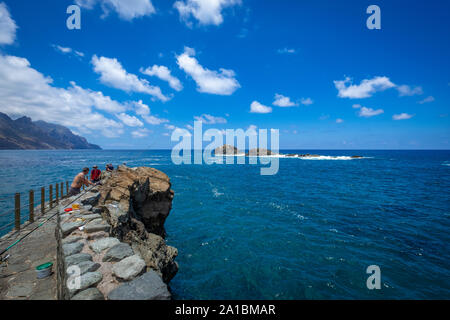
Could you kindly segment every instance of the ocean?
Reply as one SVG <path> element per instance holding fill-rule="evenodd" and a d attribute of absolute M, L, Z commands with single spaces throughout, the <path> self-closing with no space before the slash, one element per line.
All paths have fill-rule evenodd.
<path fill-rule="evenodd" d="M 228 165 L 222 164 L 204 165 L 173 165 L 169 151 L 90 151 L 0 151 L 0 228 L 13 222 L 13 213 L 1 216 L 13 208 L 15 192 L 21 192 L 23 204 L 27 203 L 28 189 L 40 190 L 41 186 L 69 180 L 85 166 L 98 165 L 102 170 L 106 163 L 120 164 L 125 163 L 129 166 L 150 166 L 165 172 L 170 177 L 175 195 L 172 212 L 166 222 L 167 243 L 179 249 L 179 271 L 170 284 L 175 299 L 450 299 L 450 151 L 388 151 L 284 150 L 283 153 L 312 153 L 327 156 L 318 160 L 304 160 L 296 158 L 280 158 L 278 175 L 260 176 L 260 165 Z M 371 265 L 379 266 L 381 273 L 381 290 L 368 290 L 366 268 Z M 350 155 L 362 155 L 363 159 L 347 160 Z"/>

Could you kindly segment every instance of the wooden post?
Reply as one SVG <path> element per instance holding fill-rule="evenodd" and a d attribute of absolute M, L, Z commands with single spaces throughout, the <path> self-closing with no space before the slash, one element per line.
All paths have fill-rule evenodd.
<path fill-rule="evenodd" d="M 42 216 L 45 212 L 45 187 L 42 187 L 41 190 L 41 214 Z"/>
<path fill-rule="evenodd" d="M 69 183 L 70 182 L 66 181 L 66 191 L 67 197 L 69 194 Z"/>
<path fill-rule="evenodd" d="M 59 185 L 60 184 L 56 183 L 55 188 L 55 202 L 57 206 L 59 203 Z"/>
<path fill-rule="evenodd" d="M 51 184 L 49 187 L 49 204 L 50 210 L 53 206 L 53 187 Z"/>
<path fill-rule="evenodd" d="M 20 231 L 20 193 L 16 193 L 15 196 L 15 229 L 18 231 Z"/>
<path fill-rule="evenodd" d="M 64 189 L 63 182 L 60 183 L 61 192 L 60 190 L 61 196 L 61 200 L 64 196 Z"/>
<path fill-rule="evenodd" d="M 30 190 L 29 193 L 29 222 L 32 223 L 34 222 L 34 190 Z"/>

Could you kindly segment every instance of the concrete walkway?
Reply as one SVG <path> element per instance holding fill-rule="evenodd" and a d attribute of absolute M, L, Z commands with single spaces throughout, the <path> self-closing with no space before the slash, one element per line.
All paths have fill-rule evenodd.
<path fill-rule="evenodd" d="M 0 300 L 56 300 L 56 246 L 55 231 L 57 216 L 46 223 L 8 251 L 4 256 L 9 254 L 10 256 L 6 263 L 0 264 Z M 42 216 L 37 212 L 35 222 L 31 224 L 27 223 L 22 226 L 20 232 L 12 232 L 8 234 L 0 239 L 0 251 L 1 251 L 29 232 L 54 214 L 57 209 L 53 209 Z M 53 262 L 53 275 L 45 279 L 37 279 L 35 267 L 48 262 Z"/>

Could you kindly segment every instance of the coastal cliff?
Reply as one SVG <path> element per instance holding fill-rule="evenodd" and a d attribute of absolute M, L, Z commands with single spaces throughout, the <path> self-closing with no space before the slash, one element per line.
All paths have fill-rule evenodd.
<path fill-rule="evenodd" d="M 63 126 L 49 123 L 42 121 L 32 121 L 29 117 L 24 117 L 14 120 L 9 117 L 5 114 L 0 112 L 0 150 L 11 150 L 30 149 L 34 150 L 43 149 L 102 149 L 98 146 L 90 143 L 83 137 L 73 134 L 71 130 Z"/>
<path fill-rule="evenodd" d="M 106 299 L 113 300 L 150 300 L 161 299 L 166 300 L 172 298 L 167 285 L 178 271 L 178 264 L 174 261 L 178 253 L 176 248 L 166 245 L 164 238 L 165 234 L 164 223 L 171 210 L 174 194 L 168 176 L 156 169 L 144 167 L 132 168 L 121 166 L 116 172 L 104 174 L 101 186 L 95 187 L 77 200 L 82 206 L 81 210 L 68 214 L 61 208 L 56 234 L 58 242 L 57 274 L 58 278 L 58 298 L 80 300 Z M 80 286 L 71 287 L 73 266 L 81 270 Z M 67 203 L 75 199 L 74 197 L 66 199 Z"/>

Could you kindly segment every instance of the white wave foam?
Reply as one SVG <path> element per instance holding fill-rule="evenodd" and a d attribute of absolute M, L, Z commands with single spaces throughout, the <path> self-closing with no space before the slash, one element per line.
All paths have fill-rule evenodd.
<path fill-rule="evenodd" d="M 218 189 L 217 188 L 213 188 L 212 191 L 214 197 L 217 198 L 223 195 L 225 194 L 223 193 L 218 192 Z"/>

